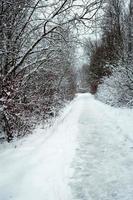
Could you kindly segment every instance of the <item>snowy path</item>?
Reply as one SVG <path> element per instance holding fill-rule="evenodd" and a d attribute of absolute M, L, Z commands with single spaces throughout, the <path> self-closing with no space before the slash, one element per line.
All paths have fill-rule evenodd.
<path fill-rule="evenodd" d="M 78 126 L 79 133 L 78 138 L 79 143 L 76 157 L 73 162 L 75 170 L 73 177 L 72 184 L 72 190 L 74 197 L 74 199 L 79 200 L 133 200 L 133 110 L 123 109 L 118 109 L 112 108 L 102 103 L 90 98 L 86 94 L 86 96 L 80 98 L 84 98 L 84 102 L 85 104 L 80 115 Z"/>
<path fill-rule="evenodd" d="M 13 144 L 9 146 L 5 145 L 5 149 L 1 145 L 0 154 L 0 200 L 133 200 L 133 122 L 133 110 L 112 108 L 97 101 L 89 94 L 83 94 L 77 96 L 65 109 L 63 114 L 55 123 L 53 127 L 46 131 L 40 129 L 36 130 L 36 133 L 18 142 L 16 149 Z"/>

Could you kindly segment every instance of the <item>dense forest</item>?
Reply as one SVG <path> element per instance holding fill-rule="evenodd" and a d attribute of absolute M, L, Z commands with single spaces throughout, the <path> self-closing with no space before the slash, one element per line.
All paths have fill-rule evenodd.
<path fill-rule="evenodd" d="M 83 65 L 83 70 L 87 75 L 87 81 L 91 93 L 95 94 L 98 99 L 104 102 L 114 106 L 131 107 L 133 106 L 133 1 L 131 0 L 129 2 L 122 0 L 113 0 L 107 1 L 105 5 L 104 3 L 102 18 L 98 14 L 95 21 L 96 25 L 96 30 L 95 34 L 97 37 L 93 40 L 88 39 L 85 43 L 85 47 L 84 47 L 89 59 L 88 65 Z"/>

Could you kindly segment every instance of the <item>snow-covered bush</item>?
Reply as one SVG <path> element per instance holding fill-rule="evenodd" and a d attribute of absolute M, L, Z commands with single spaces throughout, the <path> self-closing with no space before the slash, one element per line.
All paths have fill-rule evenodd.
<path fill-rule="evenodd" d="M 113 69 L 112 75 L 109 77 L 104 77 L 102 81 L 102 84 L 99 85 L 98 90 L 96 96 L 97 98 L 105 103 L 109 104 L 113 106 L 131 106 L 129 107 L 133 106 L 133 87 L 132 76 L 132 72 L 130 75 L 130 69 L 129 71 L 130 66 L 127 67 L 127 64 L 122 64 L 121 62 L 121 64 L 116 67 L 118 68 Z"/>

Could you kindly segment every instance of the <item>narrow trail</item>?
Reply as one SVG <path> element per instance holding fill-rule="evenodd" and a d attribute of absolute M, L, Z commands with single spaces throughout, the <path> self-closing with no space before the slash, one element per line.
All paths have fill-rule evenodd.
<path fill-rule="evenodd" d="M 0 150 L 0 200 L 133 200 L 133 125 L 132 121 L 133 117 L 133 110 L 112 108 L 94 99 L 93 95 L 87 94 L 79 94 L 64 110 L 63 114 L 57 119 L 53 127 L 47 130 L 45 130 L 38 128 L 33 135 L 18 142 L 9 145 L 5 144 Z"/>

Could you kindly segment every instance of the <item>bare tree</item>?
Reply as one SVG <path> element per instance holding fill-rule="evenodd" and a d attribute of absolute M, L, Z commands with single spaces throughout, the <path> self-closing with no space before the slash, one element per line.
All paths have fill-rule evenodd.
<path fill-rule="evenodd" d="M 15 133 L 17 135 L 21 135 L 21 129 L 23 130 L 23 134 L 25 134 L 29 126 L 29 121 L 33 115 L 39 116 L 40 110 L 44 110 L 44 115 L 52 110 L 49 107 L 54 105 L 53 101 L 57 98 L 56 102 L 59 102 L 60 97 L 64 95 L 64 99 L 69 94 L 68 89 L 73 88 L 72 94 L 73 93 L 75 85 L 73 80 L 72 59 L 70 55 L 72 54 L 71 47 L 72 33 L 77 26 L 81 25 L 85 25 L 93 19 L 98 10 L 102 5 L 102 0 L 90 1 L 55 0 L 50 1 L 36 0 L 38 1 L 30 0 L 2 0 L 0 3 L 0 76 L 0 105 L 1 119 L 7 139 L 9 142 Z M 45 98 L 41 98 L 42 95 Z"/>

